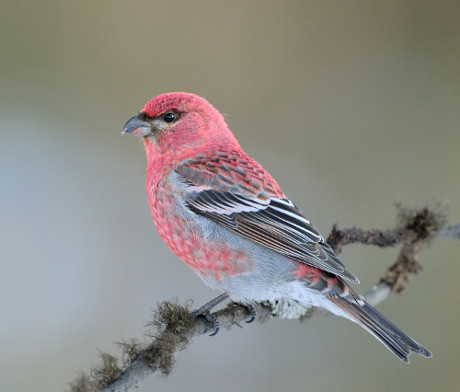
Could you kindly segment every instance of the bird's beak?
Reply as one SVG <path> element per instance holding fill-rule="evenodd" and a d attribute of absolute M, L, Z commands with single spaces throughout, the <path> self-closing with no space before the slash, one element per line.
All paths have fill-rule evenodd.
<path fill-rule="evenodd" d="M 122 133 L 123 134 L 127 133 L 130 134 L 141 137 L 146 137 L 152 133 L 152 128 L 150 123 L 146 119 L 146 114 L 142 112 L 137 114 L 127 121 L 123 128 Z"/>

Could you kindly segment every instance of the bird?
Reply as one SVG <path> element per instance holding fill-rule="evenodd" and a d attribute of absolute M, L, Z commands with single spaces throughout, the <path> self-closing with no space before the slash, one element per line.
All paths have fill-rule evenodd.
<path fill-rule="evenodd" d="M 284 193 L 276 181 L 260 164 L 243 150 L 226 123 L 222 114 L 205 99 L 197 95 L 183 92 L 172 92 L 158 95 L 146 103 L 140 111 L 126 122 L 121 133 L 135 135 L 143 139 L 147 160 L 146 186 L 149 204 L 154 224 L 160 236 L 173 252 L 181 259 L 209 286 L 222 292 L 220 300 L 227 297 L 248 307 L 260 302 L 272 304 L 275 315 L 285 318 L 297 318 L 312 306 L 322 308 L 333 314 L 355 322 L 375 337 L 402 361 L 408 362 L 412 352 L 425 357 L 431 357 L 430 351 L 410 337 L 368 303 L 350 286 L 360 281 L 348 270 L 316 228 Z"/>

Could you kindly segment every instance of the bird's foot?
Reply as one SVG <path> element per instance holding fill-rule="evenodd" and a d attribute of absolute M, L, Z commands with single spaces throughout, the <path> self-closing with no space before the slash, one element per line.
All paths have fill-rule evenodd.
<path fill-rule="evenodd" d="M 252 323 L 255 319 L 257 315 L 257 314 L 256 310 L 254 306 L 250 304 L 245 304 L 243 305 L 248 311 L 249 314 L 250 312 L 251 318 L 248 320 L 244 322 L 248 323 Z"/>
<path fill-rule="evenodd" d="M 199 308 L 194 310 L 190 313 L 192 317 L 204 317 L 206 321 L 211 322 L 211 327 L 214 331 L 210 336 L 214 336 L 218 333 L 220 328 L 220 324 L 216 317 L 211 313 L 211 309 L 212 309 L 220 303 L 227 299 L 230 295 L 227 293 L 223 293 Z"/>

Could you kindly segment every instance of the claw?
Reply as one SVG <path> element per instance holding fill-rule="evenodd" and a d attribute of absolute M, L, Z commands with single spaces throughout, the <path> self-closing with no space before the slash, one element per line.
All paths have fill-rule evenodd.
<path fill-rule="evenodd" d="M 214 332 L 208 336 L 214 336 L 218 333 L 220 328 L 220 324 L 216 317 L 209 311 L 223 301 L 229 297 L 229 293 L 224 293 L 219 296 L 215 298 L 199 308 L 195 310 L 190 313 L 192 317 L 200 317 L 200 316 L 204 317 L 207 321 L 211 323 L 211 326 Z"/>
<path fill-rule="evenodd" d="M 214 336 L 218 333 L 220 328 L 220 324 L 218 320 L 213 314 L 208 311 L 200 313 L 198 308 L 198 310 L 192 311 L 190 314 L 194 317 L 203 317 L 207 322 L 211 323 L 211 327 L 214 331 L 213 333 L 208 336 Z"/>
<path fill-rule="evenodd" d="M 244 321 L 247 323 L 251 323 L 255 320 L 257 313 L 255 307 L 250 304 L 245 304 L 244 306 L 246 307 L 251 315 L 252 316 L 250 320 Z"/>
<path fill-rule="evenodd" d="M 211 329 L 215 330 L 214 331 L 213 333 L 208 336 L 214 336 L 218 333 L 220 328 L 220 324 L 218 320 L 213 314 L 208 311 L 205 312 L 200 314 L 197 316 L 201 316 L 205 318 L 205 320 L 211 323 Z"/>

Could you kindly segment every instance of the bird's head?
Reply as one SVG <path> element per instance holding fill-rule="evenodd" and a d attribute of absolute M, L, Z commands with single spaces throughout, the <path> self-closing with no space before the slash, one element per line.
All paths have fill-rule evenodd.
<path fill-rule="evenodd" d="M 144 142 L 148 158 L 158 158 L 158 155 L 167 155 L 171 158 L 184 159 L 220 146 L 237 143 L 219 111 L 203 98 L 193 94 L 178 92 L 158 95 L 146 103 L 140 112 L 131 118 L 125 125 L 122 134 L 127 133 L 144 138 Z"/>

